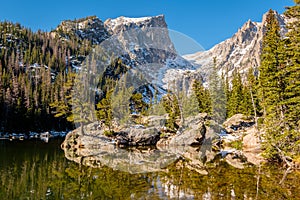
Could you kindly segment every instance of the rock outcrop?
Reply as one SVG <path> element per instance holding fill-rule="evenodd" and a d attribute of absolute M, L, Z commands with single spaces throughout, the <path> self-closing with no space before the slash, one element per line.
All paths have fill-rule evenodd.
<path fill-rule="evenodd" d="M 185 127 L 181 133 L 175 134 L 169 134 L 170 137 L 160 138 L 160 130 L 166 129 L 158 129 L 165 120 L 165 117 L 151 116 L 147 118 L 149 123 L 147 127 L 139 125 L 123 128 L 118 127 L 119 131 L 112 136 L 105 136 L 104 130 L 98 129 L 99 125 L 95 123 L 85 126 L 83 135 L 80 128 L 69 133 L 61 146 L 64 150 L 67 158 L 79 163 L 94 167 L 100 167 L 104 165 L 120 170 L 124 170 L 132 173 L 136 173 L 161 170 L 170 164 L 181 158 L 188 160 L 187 165 L 191 168 L 206 175 L 204 164 L 205 161 L 212 160 L 217 153 L 212 153 L 212 142 L 214 137 L 217 137 L 217 134 L 212 134 L 210 128 L 206 127 L 205 123 L 208 119 L 207 114 L 201 114 L 186 119 Z M 157 148 L 151 148 L 155 144 Z M 126 148 L 142 147 L 131 149 Z M 148 126 L 152 123 L 153 126 Z"/>
<path fill-rule="evenodd" d="M 254 119 L 246 116 L 242 114 L 236 114 L 224 122 L 223 125 L 227 133 L 221 135 L 222 144 L 226 147 L 226 146 L 230 146 L 233 142 L 242 144 L 240 146 L 238 157 L 234 152 L 235 158 L 243 158 L 229 161 L 229 164 L 240 166 L 240 167 L 244 165 L 246 160 L 250 164 L 258 165 L 265 160 L 263 158 L 261 155 L 262 151 L 261 146 L 260 132 L 258 130 L 255 125 Z M 228 158 L 230 159 L 230 155 Z"/>
<path fill-rule="evenodd" d="M 106 136 L 104 130 L 100 129 L 97 123 L 90 124 L 85 127 L 83 135 L 80 128 L 69 133 L 62 145 L 67 158 L 81 164 L 93 167 L 101 167 L 104 165 L 119 170 L 126 171 L 132 173 L 140 173 L 158 171 L 164 170 L 169 165 L 180 160 L 184 161 L 186 167 L 204 175 L 208 173 L 206 169 L 206 163 L 214 162 L 219 159 L 223 159 L 229 164 L 237 168 L 242 168 L 249 163 L 259 165 L 263 160 L 260 154 L 260 143 L 257 132 L 254 126 L 243 129 L 245 135 L 239 139 L 243 144 L 241 150 L 233 149 L 229 147 L 222 149 L 219 148 L 220 140 L 219 134 L 214 131 L 214 124 L 207 114 L 197 114 L 199 115 L 187 118 L 181 132 L 171 134 L 161 133 L 167 129 L 161 128 L 161 123 L 165 121 L 164 117 L 154 116 L 150 116 L 146 119 L 153 121 L 146 126 L 138 125 L 127 127 L 118 127 L 119 131 L 110 136 Z M 236 125 L 245 117 L 241 115 L 238 115 L 227 121 L 227 124 Z M 152 123 L 153 127 L 148 125 Z M 212 124 L 213 126 L 207 125 Z"/>
<path fill-rule="evenodd" d="M 246 128 L 252 127 L 255 123 L 253 118 L 245 116 L 246 115 L 240 114 L 236 114 L 226 120 L 223 124 L 224 127 L 227 132 L 228 133 L 232 133 L 240 130 L 244 130 Z"/>
<path fill-rule="evenodd" d="M 92 44 L 99 44 L 106 39 L 110 37 L 108 30 L 104 27 L 104 23 L 99 18 L 95 16 L 91 16 L 91 17 L 84 18 L 76 20 L 66 20 L 62 22 L 61 23 L 55 30 L 50 33 L 54 36 L 58 35 L 56 36 L 67 40 L 72 38 L 70 37 L 77 37 L 82 40 L 86 39 L 92 42 Z"/>
<path fill-rule="evenodd" d="M 156 144 L 160 138 L 160 134 L 158 129 L 156 127 L 152 127 L 146 128 L 142 126 L 135 126 L 128 128 L 121 131 L 122 132 L 117 133 L 117 136 L 115 137 L 116 143 L 117 145 L 128 146 L 147 146 L 156 145 Z"/>

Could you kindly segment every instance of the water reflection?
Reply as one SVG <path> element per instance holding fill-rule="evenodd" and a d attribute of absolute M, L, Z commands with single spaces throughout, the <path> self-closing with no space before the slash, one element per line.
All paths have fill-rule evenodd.
<path fill-rule="evenodd" d="M 217 156 L 217 152 L 212 151 L 212 145 L 205 145 L 193 147 L 188 145 L 166 144 L 164 143 L 156 147 L 134 148 L 121 148 L 113 142 L 105 140 L 102 136 L 88 135 L 81 136 L 74 134 L 69 134 L 62 145 L 66 158 L 79 164 L 91 167 L 100 168 L 106 166 L 115 170 L 119 170 L 133 174 L 143 173 L 147 173 L 163 171 L 170 165 L 177 162 L 178 160 L 182 159 L 186 160 L 189 168 L 195 170 L 201 174 L 207 174 L 204 164 L 204 162 L 213 160 Z"/>
<path fill-rule="evenodd" d="M 149 173 L 132 174 L 104 166 L 100 168 L 94 168 L 82 165 L 72 161 L 68 161 L 64 156 L 64 152 L 60 150 L 60 141 L 51 141 L 47 144 L 32 142 L 20 142 L 12 143 L 7 141 L 0 143 L 1 150 L 0 155 L 1 160 L 0 165 L 0 199 L 300 199 L 300 193 L 299 185 L 300 181 L 300 172 L 293 172 L 287 175 L 285 180 L 280 186 L 279 184 L 284 174 L 284 170 L 280 170 L 275 166 L 266 166 L 259 168 L 250 166 L 243 169 L 237 169 L 220 160 L 216 160 L 206 165 L 207 175 L 203 175 L 189 168 L 187 161 L 181 160 L 172 163 L 163 170 Z"/>
<path fill-rule="evenodd" d="M 131 148 L 123 149 L 111 144 L 99 145 L 95 144 L 87 148 L 64 148 L 65 155 L 67 159 L 71 160 L 83 165 L 91 167 L 100 168 L 104 166 L 109 167 L 113 169 L 131 173 L 132 174 L 153 172 L 160 171 L 164 169 L 171 164 L 179 159 L 179 156 L 173 153 L 171 153 L 165 150 L 159 150 L 151 148 Z"/>

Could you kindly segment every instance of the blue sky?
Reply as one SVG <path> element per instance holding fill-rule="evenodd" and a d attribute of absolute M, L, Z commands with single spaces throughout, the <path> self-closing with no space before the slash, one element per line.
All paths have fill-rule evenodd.
<path fill-rule="evenodd" d="M 293 5 L 293 0 L 253 0 L 249 1 L 241 0 L 216 0 L 212 1 L 206 0 L 130 0 L 80 0 L 55 0 L 49 1 L 25 0 L 16 0 L 12 1 L 6 0 L 1 2 L 0 21 L 6 20 L 15 22 L 19 22 L 24 26 L 32 28 L 34 31 L 38 29 L 49 31 L 57 26 L 62 20 L 80 18 L 88 16 L 95 15 L 104 21 L 108 18 L 115 18 L 119 16 L 135 17 L 150 16 L 164 14 L 169 28 L 186 35 L 196 41 L 206 49 L 210 48 L 214 45 L 230 37 L 249 19 L 253 21 L 261 21 L 262 15 L 271 8 L 281 13 L 285 11 L 283 7 Z"/>

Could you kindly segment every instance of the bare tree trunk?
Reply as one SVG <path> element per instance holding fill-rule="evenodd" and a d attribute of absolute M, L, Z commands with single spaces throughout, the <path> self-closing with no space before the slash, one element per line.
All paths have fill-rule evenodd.
<path fill-rule="evenodd" d="M 261 165 L 259 165 L 258 175 L 257 176 L 256 191 L 256 198 L 255 199 L 257 200 L 258 199 L 259 189 L 260 177 L 261 169 Z M 252 90 L 251 93 L 252 95 Z"/>
<path fill-rule="evenodd" d="M 277 150 L 281 159 L 283 160 L 288 167 L 288 169 L 293 169 L 293 161 L 291 160 L 292 159 L 284 155 L 283 151 L 277 146 L 273 144 L 273 148 L 274 146 Z"/>
<path fill-rule="evenodd" d="M 287 176 L 292 170 L 292 169 L 290 166 L 285 172 L 283 176 L 283 177 L 279 183 L 280 186 L 285 180 Z"/>
<path fill-rule="evenodd" d="M 258 123 L 257 116 L 257 112 L 255 103 L 252 90 L 252 87 L 250 87 L 250 91 L 252 104 L 254 110 L 255 124 L 255 128 L 258 129 Z"/>

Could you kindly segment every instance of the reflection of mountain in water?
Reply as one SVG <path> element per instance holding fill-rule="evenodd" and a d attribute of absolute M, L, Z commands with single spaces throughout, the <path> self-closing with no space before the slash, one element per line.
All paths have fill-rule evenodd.
<path fill-rule="evenodd" d="M 284 175 L 284 171 L 275 166 L 262 166 L 260 170 L 256 167 L 247 167 L 244 169 L 237 169 L 222 161 L 216 161 L 205 167 L 209 175 L 203 175 L 189 169 L 187 161 L 181 160 L 168 166 L 164 171 L 160 172 L 137 174 L 132 174 L 106 167 L 96 168 L 88 167 L 72 162 L 67 162 L 59 148 L 60 141 L 50 140 L 48 144 L 32 141 L 13 142 L 5 141 L 0 141 L 0 199 L 102 199 L 210 199 L 231 199 L 231 194 L 235 194 L 235 199 L 279 199 L 299 199 L 300 195 L 300 189 L 298 185 L 300 178 L 300 173 L 293 173 L 287 174 L 286 180 L 280 186 L 279 183 Z M 259 185 L 256 184 L 259 177 Z"/>

